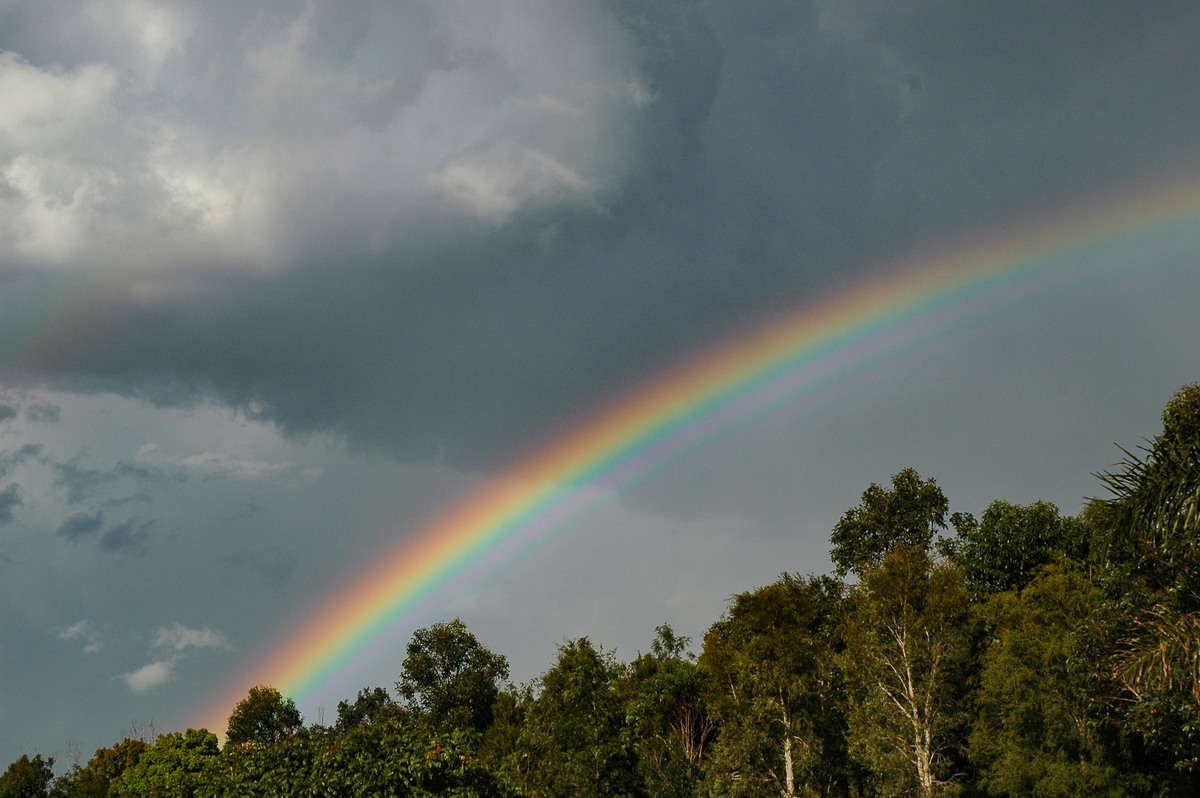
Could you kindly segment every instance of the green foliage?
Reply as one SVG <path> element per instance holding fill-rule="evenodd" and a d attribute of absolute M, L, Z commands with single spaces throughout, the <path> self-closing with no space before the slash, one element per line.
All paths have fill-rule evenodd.
<path fill-rule="evenodd" d="M 845 721 L 838 703 L 839 676 L 833 665 L 840 643 L 836 634 L 842 590 L 840 583 L 827 577 L 803 578 L 785 574 L 776 583 L 735 597 L 726 616 L 708 631 L 700 663 L 713 679 L 709 703 L 721 731 L 706 766 L 708 791 L 714 795 L 747 796 L 770 794 L 830 795 L 840 792 L 846 778 Z"/>
<path fill-rule="evenodd" d="M 53 758 L 44 758 L 39 753 L 31 758 L 27 755 L 23 755 L 11 764 L 0 778 L 0 798 L 37 798 L 48 795 L 49 786 L 53 778 Z"/>
<path fill-rule="evenodd" d="M 493 724 L 484 734 L 481 756 L 493 765 L 498 773 L 510 783 L 519 787 L 522 793 L 528 794 L 530 790 L 529 780 L 531 771 L 540 764 L 530 756 L 530 752 L 522 739 L 527 711 L 534 699 L 531 685 L 516 687 L 510 686 L 500 692 L 493 706 Z"/>
<path fill-rule="evenodd" d="M 400 720 L 405 714 L 383 687 L 376 687 L 372 689 L 364 688 L 360 690 L 353 705 L 344 700 L 337 704 L 338 718 L 334 728 L 339 732 L 345 732 L 355 727 L 393 720 Z"/>
<path fill-rule="evenodd" d="M 658 626 L 650 653 L 638 657 L 631 664 L 619 687 L 626 705 L 627 731 L 637 764 L 638 774 L 647 796 L 651 798 L 680 798 L 693 794 L 700 778 L 700 764 L 717 731 L 703 696 L 708 691 L 704 672 L 686 652 L 689 641 L 687 637 L 677 637 L 670 625 Z"/>
<path fill-rule="evenodd" d="M 867 569 L 851 593 L 843 627 L 845 646 L 842 660 L 848 685 L 849 736 L 853 755 L 871 771 L 873 781 L 884 795 L 920 795 L 926 798 L 948 792 L 957 773 L 965 736 L 963 729 L 974 633 L 968 611 L 968 596 L 960 571 L 948 563 L 935 563 L 923 547 L 898 545 L 889 552 L 878 567 Z"/>
<path fill-rule="evenodd" d="M 934 480 L 923 480 L 913 468 L 906 468 L 892 477 L 892 489 L 888 490 L 874 483 L 862 494 L 860 505 L 847 511 L 836 525 L 831 536 L 831 558 L 840 577 L 852 572 L 860 574 L 866 569 L 879 565 L 888 551 L 899 545 L 928 548 L 936 530 L 945 528 L 948 501 Z"/>
<path fill-rule="evenodd" d="M 1123 682 L 1129 704 L 1122 713 L 1124 730 L 1142 735 L 1149 759 L 1162 759 L 1174 774 L 1173 789 L 1200 792 L 1200 646 L 1196 642 L 1200 627 L 1200 384 L 1182 388 L 1163 409 L 1163 431 L 1136 455 L 1129 452 L 1116 470 L 1098 475 L 1113 495 L 1108 500 L 1093 500 L 1087 510 L 1103 534 L 1107 586 L 1112 609 L 1116 640 L 1111 662 L 1113 674 Z"/>
<path fill-rule="evenodd" d="M 494 654 L 482 645 L 458 618 L 448 623 L 438 623 L 429 628 L 417 630 L 408 646 L 401 679 L 396 685 L 399 693 L 409 707 L 437 730 L 468 729 L 483 733 L 493 721 L 492 708 L 499 693 L 499 683 L 508 677 L 508 665 L 505 656 Z"/>
<path fill-rule="evenodd" d="M 238 703 L 229 718 L 226 733 L 226 745 L 237 745 L 249 743 L 260 745 L 270 745 L 296 733 L 302 727 L 302 718 L 292 699 L 285 698 L 276 688 L 260 685 L 251 688 L 247 697 Z"/>
<path fill-rule="evenodd" d="M 528 783 L 534 792 L 552 798 L 574 796 L 621 796 L 634 792 L 635 766 L 632 754 L 624 742 L 625 708 L 616 687 L 621 670 L 611 654 L 597 650 L 586 637 L 561 644 L 556 664 L 541 677 L 539 694 L 527 709 L 520 745 L 534 766 L 528 770 Z"/>
<path fill-rule="evenodd" d="M 477 735 L 459 730 L 445 737 L 431 738 L 424 729 L 390 719 L 352 727 L 343 734 L 325 730 L 306 730 L 268 746 L 245 745 L 226 749 L 210 771 L 196 798 L 220 798 L 237 795 L 241 798 L 294 798 L 324 796 L 373 798 L 377 796 L 450 796 L 458 798 L 507 798 L 515 795 L 476 757 Z"/>
<path fill-rule="evenodd" d="M 171 796 L 175 798 L 193 798 L 205 780 L 205 774 L 219 753 L 217 737 L 206 730 L 187 729 L 183 734 L 176 732 L 160 736 L 152 746 L 143 752 L 134 766 L 127 768 L 113 784 L 110 794 L 119 798 L 154 798 L 160 796 Z"/>
<path fill-rule="evenodd" d="M 1199 384 L 1185 387 L 1174 396 L 1163 411 L 1163 430 L 1139 456 L 1128 451 L 1117 469 L 1097 475 L 1113 495 L 1107 500 L 1093 500 L 1090 510 L 1107 534 L 1105 551 L 1110 565 L 1128 565 L 1130 577 L 1150 591 L 1190 588 L 1187 600 L 1194 604 L 1200 602 L 1194 591 L 1200 583 L 1200 388 Z"/>
<path fill-rule="evenodd" d="M 985 511 L 980 522 L 976 523 L 973 518 L 956 513 L 952 518 L 958 534 L 949 547 L 956 561 L 961 565 L 968 588 L 977 600 L 1002 591 L 1019 589 L 1029 582 L 1038 568 L 1049 563 L 1057 556 L 1065 556 L 1081 561 L 1087 559 L 1089 536 L 1088 524 L 1079 519 L 1062 517 L 1055 505 L 1049 502 L 1038 502 L 1025 506 L 995 500 Z"/>
<path fill-rule="evenodd" d="M 1110 757 L 1111 730 L 1105 728 L 1106 709 L 1094 701 L 1096 688 L 1093 664 L 1087 659 L 1083 631 L 1103 596 L 1078 567 L 1062 561 L 1044 567 L 1022 591 L 996 593 L 981 610 L 992 640 L 984 655 L 976 704 L 978 711 L 969 742 L 981 775 L 980 784 L 993 796 L 1118 796 L 1127 795 L 1118 769 Z"/>
<path fill-rule="evenodd" d="M 57 798 L 105 798 L 112 794 L 113 784 L 125 771 L 137 764 L 143 752 L 151 747 L 142 740 L 128 738 L 110 747 L 98 749 L 85 767 L 75 766 L 71 771 L 55 781 L 53 795 Z"/>

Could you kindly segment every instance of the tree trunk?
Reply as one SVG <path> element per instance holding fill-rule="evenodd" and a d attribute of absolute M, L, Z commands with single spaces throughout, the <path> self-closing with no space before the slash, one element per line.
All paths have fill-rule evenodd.
<path fill-rule="evenodd" d="M 794 766 L 792 748 L 792 737 L 789 730 L 786 726 L 783 742 L 783 753 L 785 773 L 785 790 L 784 795 L 790 798 L 795 795 L 795 783 Z"/>

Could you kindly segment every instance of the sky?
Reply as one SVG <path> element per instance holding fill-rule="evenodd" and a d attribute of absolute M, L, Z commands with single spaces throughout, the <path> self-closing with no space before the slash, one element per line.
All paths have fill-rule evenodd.
<path fill-rule="evenodd" d="M 1192 2 L 950 2 L 946 0 L 408 0 L 388 3 L 275 0 L 0 0 L 0 718 L 0 766 L 27 752 L 56 757 L 61 767 L 125 737 L 179 730 L 233 709 L 216 704 L 389 550 L 621 396 L 775 314 L 811 312 L 825 301 L 978 242 L 1020 240 L 1030 229 L 1098 207 L 1123 207 L 1200 177 L 1199 8 Z M 910 465 L 943 487 L 953 510 L 980 514 L 990 501 L 1053 501 L 1067 514 L 1104 490 L 1094 475 L 1159 430 L 1159 410 L 1179 386 L 1200 380 L 1200 221 L 1193 213 L 1170 231 L 1150 230 L 1076 254 L 1057 280 L 990 307 L 697 451 L 631 491 L 616 493 L 405 615 L 352 671 L 338 676 L 300 706 L 308 722 L 334 721 L 336 704 L 366 686 L 393 686 L 412 630 L 459 616 L 487 647 L 508 657 L 516 683 L 546 671 L 563 639 L 585 636 L 625 660 L 647 649 L 662 622 L 699 643 L 730 597 L 790 573 L 828 572 L 828 532 L 865 489 Z"/>

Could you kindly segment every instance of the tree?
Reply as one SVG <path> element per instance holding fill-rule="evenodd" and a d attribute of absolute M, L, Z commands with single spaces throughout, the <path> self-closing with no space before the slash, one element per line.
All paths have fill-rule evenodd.
<path fill-rule="evenodd" d="M 219 753 L 217 737 L 209 731 L 188 728 L 183 735 L 177 732 L 161 735 L 153 745 L 141 754 L 136 765 L 125 770 L 112 786 L 111 794 L 119 798 L 156 798 L 160 796 L 171 796 L 175 798 L 195 798 L 198 789 L 206 782 L 206 774 Z"/>
<path fill-rule="evenodd" d="M 0 798 L 40 798 L 47 795 L 49 786 L 54 776 L 53 771 L 54 757 L 44 758 L 39 753 L 31 758 L 25 753 L 20 758 L 10 764 L 0 779 Z"/>
<path fill-rule="evenodd" d="M 993 796 L 1125 796 L 1120 770 L 1110 753 L 1112 730 L 1106 721 L 1104 705 L 1096 703 L 1095 669 L 1087 651 L 1085 629 L 1103 598 L 1101 591 L 1089 582 L 1077 565 L 1063 559 L 1042 568 L 1024 589 L 994 594 L 982 609 L 990 643 L 984 655 L 976 704 L 977 712 L 970 738 L 970 750 L 980 772 L 980 785 Z"/>
<path fill-rule="evenodd" d="M 1081 561 L 1087 558 L 1090 533 L 1087 523 L 1079 519 L 1062 517 L 1054 504 L 1042 501 L 1023 506 L 995 500 L 988 506 L 979 522 L 968 515 L 955 513 L 952 519 L 958 535 L 945 546 L 964 570 L 964 577 L 973 597 L 978 600 L 997 592 L 1020 589 L 1031 580 L 1039 568 L 1053 561 L 1057 555 Z"/>
<path fill-rule="evenodd" d="M 494 764 L 497 771 L 524 794 L 530 794 L 532 787 L 530 782 L 531 772 L 537 768 L 539 763 L 533 759 L 528 740 L 524 739 L 527 712 L 534 700 L 532 684 L 517 686 L 510 685 L 502 690 L 493 706 L 493 723 L 485 733 L 480 751 L 482 757 Z"/>
<path fill-rule="evenodd" d="M 481 644 L 459 618 L 452 621 L 417 630 L 408 646 L 401 679 L 395 686 L 407 705 L 437 730 L 470 729 L 481 732 L 491 725 L 493 717 L 493 705 L 499 693 L 499 683 L 509 675 L 508 664 L 505 656 L 494 654 Z"/>
<path fill-rule="evenodd" d="M 1107 534 L 1104 551 L 1110 565 L 1127 565 L 1131 577 L 1149 591 L 1159 591 L 1181 586 L 1200 584 L 1200 547 L 1196 543 L 1200 529 L 1200 384 L 1185 386 L 1168 402 L 1162 413 L 1163 431 L 1137 454 L 1124 450 L 1125 458 L 1117 468 L 1097 475 L 1112 494 L 1109 499 L 1093 499 L 1088 509 Z"/>
<path fill-rule="evenodd" d="M 374 723 L 400 719 L 404 712 L 383 687 L 376 687 L 372 689 L 364 688 L 360 690 L 353 705 L 343 700 L 337 704 L 338 718 L 334 729 L 339 732 L 345 732 L 354 727 L 370 725 Z"/>
<path fill-rule="evenodd" d="M 382 720 L 352 727 L 342 733 L 319 727 L 305 729 L 270 746 L 227 746 L 208 773 L 195 798 L 310 798 L 314 796 L 447 796 L 461 798 L 510 798 L 514 795 L 474 753 L 478 739 L 474 732 L 459 730 L 431 739 L 430 729 L 391 720 Z"/>
<path fill-rule="evenodd" d="M 714 690 L 708 702 L 721 729 L 706 766 L 706 782 L 713 795 L 752 796 L 770 793 L 783 796 L 840 794 L 846 784 L 845 721 L 837 701 L 839 682 L 834 663 L 838 648 L 836 632 L 842 584 L 827 577 L 800 578 L 786 573 L 774 584 L 735 596 L 726 615 L 707 633 L 700 664 L 712 676 Z"/>
<path fill-rule="evenodd" d="M 933 479 L 923 480 L 913 468 L 907 468 L 892 476 L 892 489 L 888 490 L 874 483 L 862 494 L 860 505 L 847 511 L 838 522 L 831 535 L 831 557 L 838 575 L 843 577 L 849 572 L 860 574 L 867 568 L 879 565 L 886 553 L 898 545 L 925 548 L 929 546 L 936 529 L 946 527 L 947 499 Z"/>
<path fill-rule="evenodd" d="M 1123 715 L 1125 728 L 1143 734 L 1152 754 L 1166 756 L 1185 791 L 1200 791 L 1200 647 L 1196 641 L 1200 623 L 1200 383 L 1182 387 L 1166 405 L 1162 414 L 1163 430 L 1137 454 L 1126 451 L 1124 461 L 1114 470 L 1097 475 L 1113 495 L 1108 499 L 1094 499 L 1085 510 L 1103 532 L 1103 552 L 1110 598 L 1121 616 L 1116 625 L 1112 673 L 1124 683 L 1131 706 Z"/>
<path fill-rule="evenodd" d="M 292 699 L 286 698 L 275 688 L 263 685 L 258 685 L 250 689 L 247 697 L 237 704 L 228 721 L 226 735 L 226 745 L 250 744 L 270 745 L 295 733 L 302 727 L 302 718 Z"/>
<path fill-rule="evenodd" d="M 76 766 L 69 772 L 55 781 L 54 795 L 64 798 L 105 798 L 110 795 L 113 783 L 121 776 L 124 771 L 136 765 L 143 753 L 150 748 L 149 744 L 141 740 L 128 738 L 110 747 L 98 749 L 85 767 Z"/>
<path fill-rule="evenodd" d="M 561 644 L 556 664 L 541 677 L 539 694 L 527 710 L 520 743 L 535 765 L 529 772 L 529 782 L 535 792 L 549 796 L 623 796 L 634 791 L 636 765 L 624 739 L 625 708 L 615 686 L 621 671 L 610 653 L 598 651 L 586 637 Z"/>
<path fill-rule="evenodd" d="M 843 628 L 845 647 L 842 660 L 850 692 L 849 731 L 852 753 L 868 767 L 884 795 L 918 795 L 929 798 L 947 791 L 955 773 L 954 763 L 961 755 L 967 669 L 971 660 L 971 630 L 968 613 L 968 598 L 960 570 L 947 563 L 934 563 L 923 546 L 899 545 L 888 552 L 878 566 L 867 568 L 850 595 Z"/>
<path fill-rule="evenodd" d="M 693 794 L 700 777 L 700 764 L 717 731 L 709 714 L 704 696 L 707 691 L 705 676 L 692 655 L 685 653 L 690 642 L 687 637 L 678 637 L 669 625 L 658 626 L 650 653 L 640 656 L 631 663 L 618 687 L 625 700 L 628 730 L 639 773 L 647 795 L 653 798 L 681 798 Z"/>

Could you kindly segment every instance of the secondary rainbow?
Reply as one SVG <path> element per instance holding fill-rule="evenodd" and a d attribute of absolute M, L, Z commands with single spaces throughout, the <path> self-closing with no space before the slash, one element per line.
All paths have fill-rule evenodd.
<path fill-rule="evenodd" d="M 382 641 L 411 633 L 405 618 L 454 580 L 471 579 L 536 536 L 567 528 L 569 519 L 601 496 L 629 490 L 689 452 L 700 451 L 719 435 L 830 389 L 943 332 L 969 326 L 981 313 L 1004 314 L 1033 298 L 1098 279 L 1091 263 L 1110 263 L 1104 274 L 1126 279 L 1137 273 L 1128 255 L 1164 247 L 1193 256 L 1200 250 L 1200 183 L 1190 182 L 1057 216 L 1054 222 L 1031 225 L 876 270 L 859 284 L 782 314 L 637 387 L 468 496 L 379 559 L 379 565 L 352 584 L 345 585 L 219 703 L 208 707 L 209 728 L 223 732 L 226 714 L 254 683 L 272 684 L 303 705 L 318 696 L 329 702 L 353 695 L 322 696 L 322 688 L 347 667 L 372 655 Z"/>

